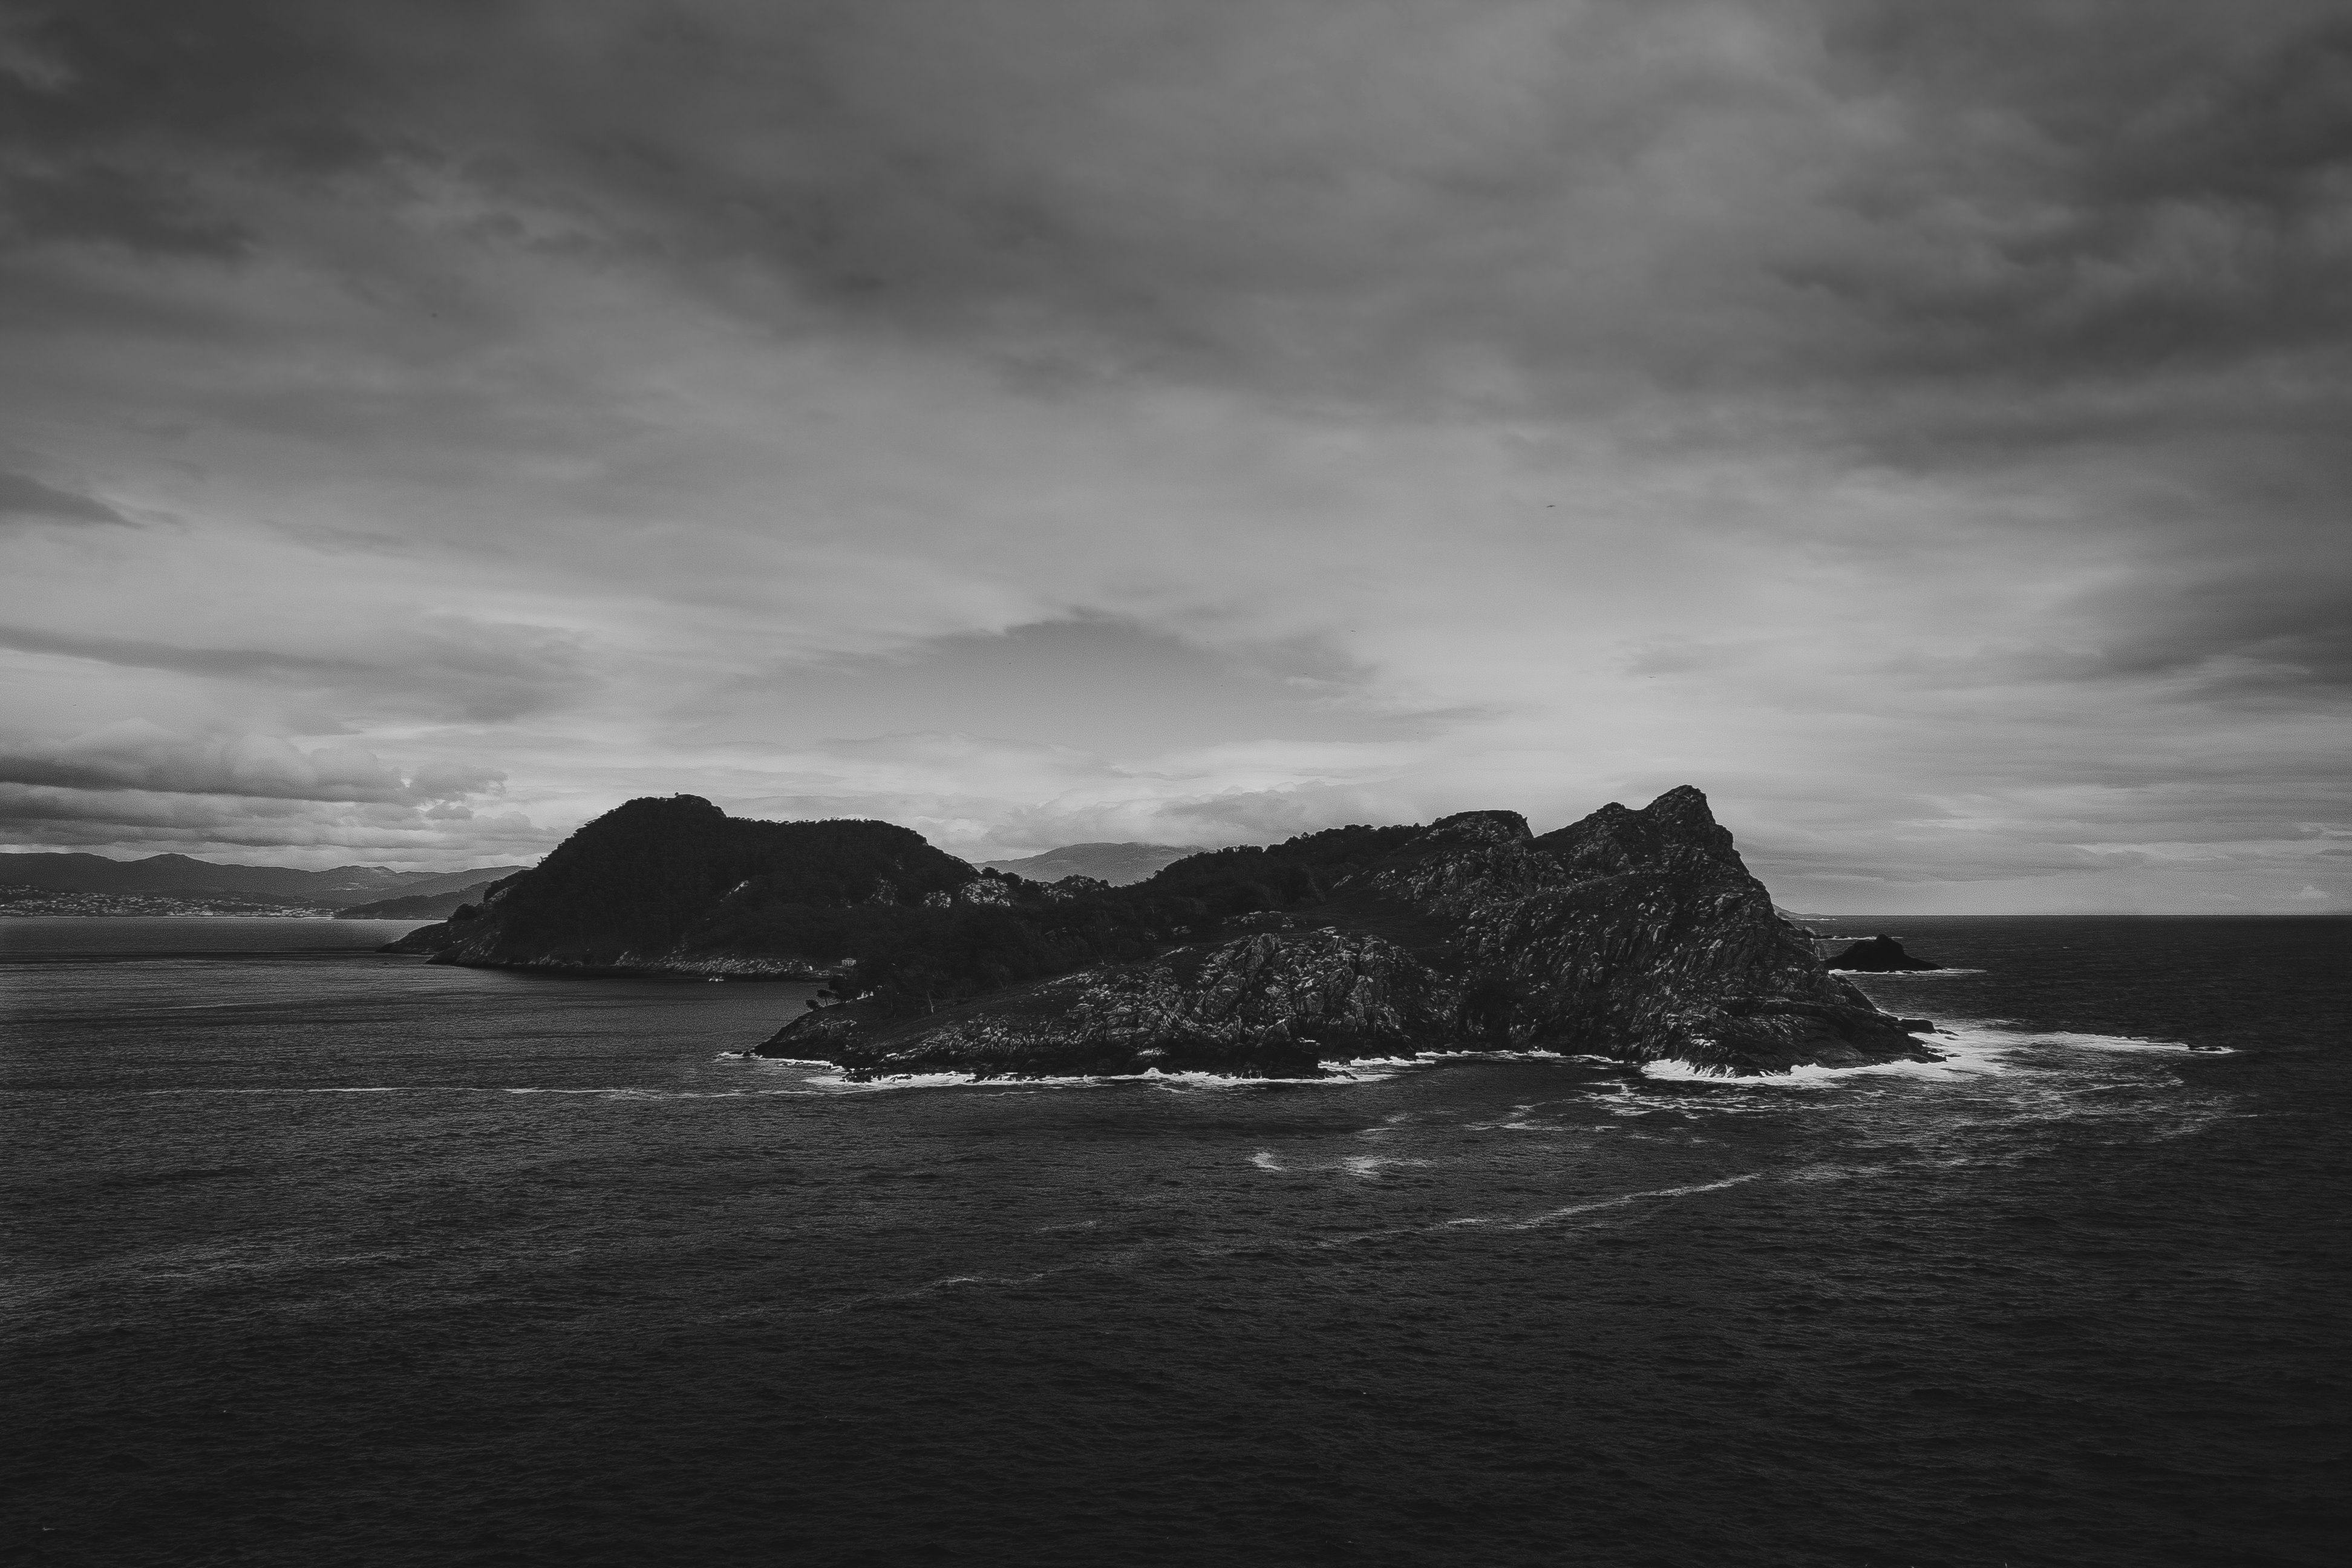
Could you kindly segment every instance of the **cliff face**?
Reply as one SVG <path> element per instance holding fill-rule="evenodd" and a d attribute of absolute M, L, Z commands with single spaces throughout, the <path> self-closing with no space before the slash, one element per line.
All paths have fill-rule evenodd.
<path fill-rule="evenodd" d="M 988 1076 L 1062 1076 L 1206 1070 L 1251 1076 L 1314 1076 L 1323 1058 L 1388 1055 L 1426 1047 L 1432 1022 L 1456 1014 L 1459 999 L 1452 984 L 1395 945 L 1374 936 L 1317 931 L 1250 935 L 1211 947 L 1181 949 L 1146 962 L 1086 970 L 936 1014 L 897 1020 L 872 1005 L 855 1004 L 806 1013 L 760 1048 L 766 1055 L 833 1060 L 863 1076 L 960 1070 Z"/>
<path fill-rule="evenodd" d="M 1364 836 L 1288 860 L 1278 846 L 1257 876 L 1293 889 L 1287 906 L 1227 922 L 1267 928 L 1058 976 L 937 1009 L 862 1001 L 804 1014 L 760 1048 L 766 1055 L 833 1060 L 861 1075 L 938 1070 L 1037 1075 L 1198 1069 L 1283 1075 L 1312 1073 L 1319 1061 L 1445 1048 L 1546 1049 L 1639 1061 L 1670 1058 L 1735 1075 L 1933 1057 L 1911 1035 L 1927 1025 L 1885 1016 L 1815 959 L 1808 941 L 1778 917 L 1697 790 L 1683 787 L 1634 812 L 1615 805 L 1539 839 L 1515 813 L 1485 811 L 1450 817 L 1393 843 L 1394 830 L 1342 830 Z M 1160 878 L 1199 877 L 1181 862 Z"/>

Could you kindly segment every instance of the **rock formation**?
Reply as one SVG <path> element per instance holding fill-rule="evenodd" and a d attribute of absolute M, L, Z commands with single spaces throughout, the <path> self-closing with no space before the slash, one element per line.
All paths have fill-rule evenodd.
<path fill-rule="evenodd" d="M 1868 973 L 1886 973 L 1932 971 L 1943 968 L 1943 964 L 1909 954 L 1898 940 L 1882 934 L 1856 942 L 1824 959 L 1826 966 L 1832 970 Z"/>
<path fill-rule="evenodd" d="M 1467 812 L 1420 830 L 1343 829 L 1262 851 L 1226 851 L 1176 863 L 1138 888 L 1086 896 L 1094 902 L 1133 894 L 1131 908 L 1168 910 L 1195 892 L 1211 936 L 945 1004 L 859 980 L 853 1001 L 804 1013 L 759 1048 L 763 1055 L 835 1061 L 860 1077 L 950 1069 L 985 1076 L 1202 1070 L 1278 1076 L 1312 1075 L 1323 1062 L 1428 1049 L 1541 1049 L 1644 1061 L 1671 1058 L 1729 1075 L 1936 1058 L 1911 1036 L 1930 1026 L 1885 1015 L 1817 960 L 1807 939 L 1777 915 L 1697 790 L 1684 786 L 1636 812 L 1613 804 L 1570 826 L 1538 838 L 1514 812 Z M 1200 924 L 1165 933 L 1197 939 Z"/>

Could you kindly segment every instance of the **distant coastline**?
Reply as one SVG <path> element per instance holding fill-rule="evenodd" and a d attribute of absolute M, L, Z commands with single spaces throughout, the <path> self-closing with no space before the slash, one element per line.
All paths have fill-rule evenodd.
<path fill-rule="evenodd" d="M 340 913 L 351 918 L 443 918 L 466 898 L 478 897 L 491 882 L 525 868 L 516 866 L 478 867 L 453 872 L 404 871 L 380 866 L 344 866 L 314 872 L 295 868 L 210 862 L 172 853 L 125 861 L 81 852 L 0 853 L 0 917 L 163 917 L 322 918 Z"/>
<path fill-rule="evenodd" d="M 75 892 L 0 886 L 0 918 L 85 917 L 221 917 L 310 919 L 333 919 L 332 910 L 312 905 L 236 898 L 233 896 L 196 897 L 128 893 Z"/>

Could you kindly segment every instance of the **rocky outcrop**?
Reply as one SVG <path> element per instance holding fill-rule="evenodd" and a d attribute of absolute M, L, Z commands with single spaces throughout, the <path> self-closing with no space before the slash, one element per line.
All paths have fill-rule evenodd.
<path fill-rule="evenodd" d="M 1936 1058 L 1912 1036 L 1928 1025 L 1888 1016 L 1822 964 L 1804 936 L 1780 918 L 1697 790 L 1682 787 L 1635 812 L 1615 804 L 1540 839 L 1512 812 L 1473 812 L 1444 819 L 1357 863 L 1320 860 L 1297 909 L 1237 916 L 1248 934 L 1171 948 L 1135 962 L 1098 965 L 938 1009 L 868 1000 L 815 1010 L 789 1024 L 759 1049 L 765 1055 L 835 1061 L 861 1076 L 949 1069 L 992 1076 L 1194 1069 L 1290 1076 L 1316 1072 L 1321 1063 L 1429 1049 L 1542 1049 L 1646 1061 L 1672 1058 L 1729 1075 Z"/>
<path fill-rule="evenodd" d="M 419 927 L 377 949 L 379 952 L 415 956 L 432 956 L 456 941 L 457 931 L 452 921 L 444 921 Z"/>
<path fill-rule="evenodd" d="M 1862 973 L 1889 973 L 1935 971 L 1944 965 L 1909 954 L 1898 940 L 1882 934 L 1857 942 L 1824 958 L 1825 965 L 1832 970 Z"/>
<path fill-rule="evenodd" d="M 1321 1059 L 1395 1054 L 1425 1045 L 1430 1019 L 1454 1016 L 1460 1001 L 1453 985 L 1402 949 L 1379 938 L 1320 931 L 1252 935 L 1206 949 L 1183 948 L 1144 963 L 1106 967 L 1046 980 L 1014 993 L 913 1018 L 894 1019 L 856 1005 L 810 1012 L 763 1047 L 762 1053 L 833 1060 L 863 1076 L 961 1070 L 984 1077 L 1102 1075 L 1203 1070 L 1245 1076 L 1316 1077 Z"/>

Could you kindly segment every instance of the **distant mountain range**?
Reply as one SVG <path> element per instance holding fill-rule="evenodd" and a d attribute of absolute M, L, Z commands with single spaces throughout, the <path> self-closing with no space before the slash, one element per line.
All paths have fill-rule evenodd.
<path fill-rule="evenodd" d="M 317 872 L 280 867 L 211 863 L 174 853 L 126 861 L 87 853 L 0 854 L 0 887 L 58 894 L 124 895 L 196 901 L 228 899 L 330 911 L 366 900 L 456 893 L 525 868 L 518 866 L 482 867 L 452 872 L 402 871 L 378 866 L 344 866 Z"/>
<path fill-rule="evenodd" d="M 1145 881 L 1171 862 L 1205 851 L 1198 846 L 1171 846 L 1130 842 L 1096 842 L 1066 846 L 1021 859 L 975 863 L 977 868 L 1048 883 L 1074 875 L 1097 879 L 1115 887 Z"/>

